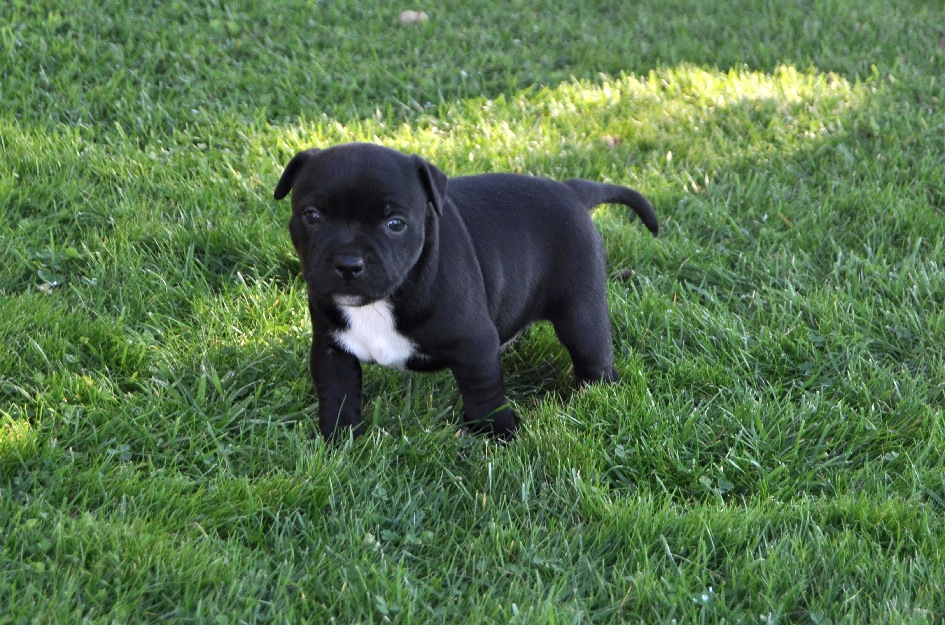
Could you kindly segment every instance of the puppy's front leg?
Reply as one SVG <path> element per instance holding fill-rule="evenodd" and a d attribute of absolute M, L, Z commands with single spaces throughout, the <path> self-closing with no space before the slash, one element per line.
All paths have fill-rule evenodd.
<path fill-rule="evenodd" d="M 310 371 L 319 401 L 319 426 L 322 434 L 328 441 L 345 434 L 346 427 L 352 429 L 355 437 L 361 434 L 362 379 L 360 363 L 356 357 L 339 348 L 325 333 L 315 330 L 310 356 Z"/>
<path fill-rule="evenodd" d="M 478 360 L 474 359 L 453 365 L 451 369 L 457 382 L 464 404 L 464 419 L 471 432 L 477 434 L 489 434 L 501 440 L 510 440 L 518 428 L 518 417 L 509 407 L 505 394 L 498 348 L 497 344 L 492 356 L 481 354 Z"/>

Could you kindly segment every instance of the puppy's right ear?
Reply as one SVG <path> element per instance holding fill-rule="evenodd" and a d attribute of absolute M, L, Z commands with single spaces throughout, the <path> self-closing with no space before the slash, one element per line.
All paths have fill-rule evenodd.
<path fill-rule="evenodd" d="M 274 191 L 274 198 L 279 201 L 288 195 L 301 168 L 310 158 L 316 154 L 319 150 L 314 148 L 309 150 L 299 152 L 292 158 L 285 168 L 278 182 Z"/>

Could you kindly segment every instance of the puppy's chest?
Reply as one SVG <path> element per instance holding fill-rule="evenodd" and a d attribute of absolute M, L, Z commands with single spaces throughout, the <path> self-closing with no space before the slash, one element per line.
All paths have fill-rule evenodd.
<path fill-rule="evenodd" d="M 334 331 L 334 337 L 342 347 L 365 363 L 375 362 L 388 367 L 403 368 L 409 358 L 418 355 L 416 345 L 411 339 L 397 332 L 392 307 L 385 299 L 368 305 L 359 307 L 339 306 L 348 325 L 346 329 Z"/>

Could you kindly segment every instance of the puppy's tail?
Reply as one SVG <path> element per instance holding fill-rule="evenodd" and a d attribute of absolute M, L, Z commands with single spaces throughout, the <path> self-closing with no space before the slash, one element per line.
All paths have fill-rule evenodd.
<path fill-rule="evenodd" d="M 652 206 L 641 193 L 627 187 L 596 182 L 583 179 L 569 179 L 563 183 L 573 190 L 588 210 L 600 204 L 609 203 L 618 203 L 632 208 L 655 237 L 658 233 L 658 221 Z"/>

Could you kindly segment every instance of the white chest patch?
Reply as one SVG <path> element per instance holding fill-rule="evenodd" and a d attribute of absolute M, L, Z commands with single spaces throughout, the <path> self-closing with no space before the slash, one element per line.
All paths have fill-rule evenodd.
<path fill-rule="evenodd" d="M 368 305 L 356 307 L 341 305 L 339 306 L 349 326 L 347 329 L 335 332 L 334 337 L 344 348 L 363 362 L 374 362 L 388 367 L 403 368 L 406 362 L 416 351 L 416 345 L 408 338 L 397 332 L 391 306 L 385 299 Z"/>

